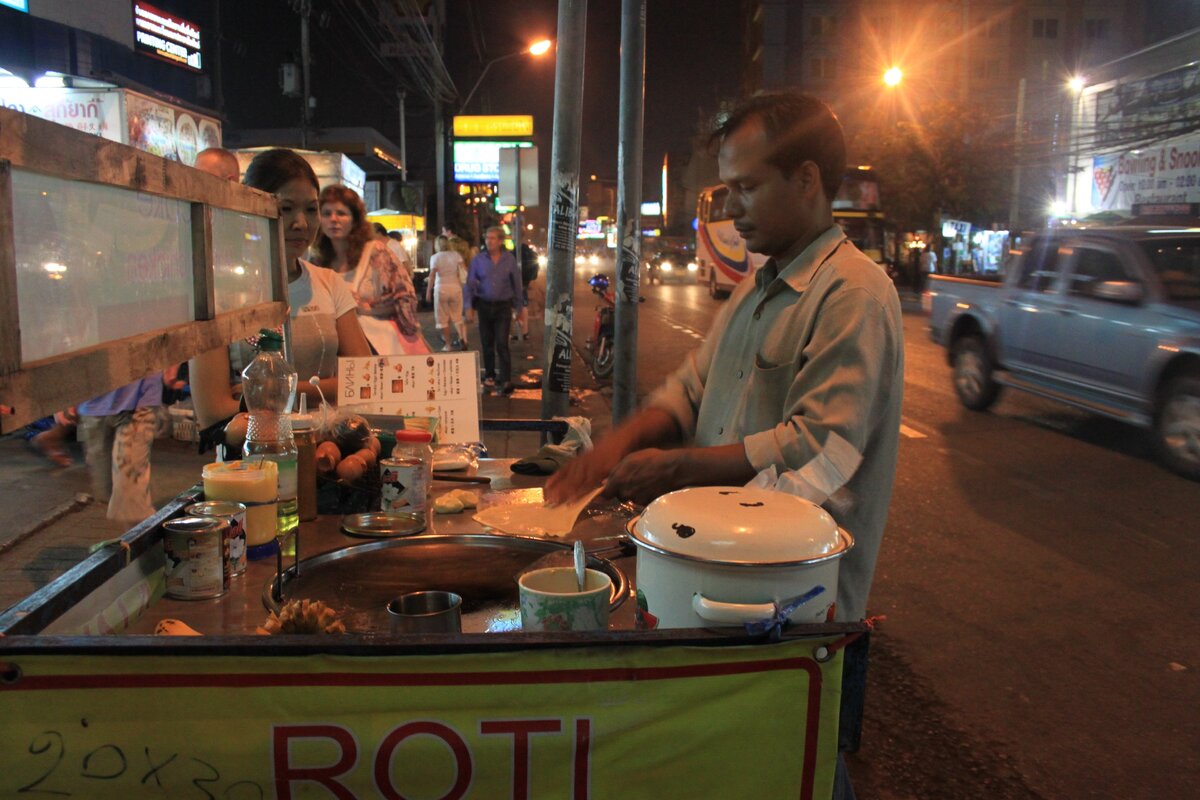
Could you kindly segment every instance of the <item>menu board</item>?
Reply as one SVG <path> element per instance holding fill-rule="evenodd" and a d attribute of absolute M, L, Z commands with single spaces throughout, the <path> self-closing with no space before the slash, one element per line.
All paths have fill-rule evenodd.
<path fill-rule="evenodd" d="M 437 440 L 442 443 L 467 443 L 481 441 L 478 352 L 471 351 L 458 353 L 439 353 L 424 355 L 338 358 L 339 407 L 352 409 L 359 413 L 401 416 L 437 417 Z"/>

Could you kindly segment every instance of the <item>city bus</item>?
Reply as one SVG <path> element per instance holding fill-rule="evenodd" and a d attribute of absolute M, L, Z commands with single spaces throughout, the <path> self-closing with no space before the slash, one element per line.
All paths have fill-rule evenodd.
<path fill-rule="evenodd" d="M 767 260 L 765 256 L 749 252 L 724 209 L 729 188 L 719 185 L 706 188 L 699 193 L 696 223 L 696 241 L 697 281 L 708 288 L 710 295 L 716 298 L 726 297 L 741 280 L 752 273 Z M 878 181 L 868 165 L 848 168 L 833 204 L 833 218 L 843 229 L 847 237 L 865 254 L 887 271 L 890 235 L 885 231 L 885 217 L 881 207 Z"/>
<path fill-rule="evenodd" d="M 708 287 L 709 294 L 715 298 L 727 297 L 741 280 L 755 271 L 766 260 L 765 256 L 748 252 L 743 239 L 736 230 L 731 219 L 725 213 L 725 203 L 729 189 L 722 184 L 702 189 L 698 197 L 696 227 L 696 242 L 697 282 Z"/>

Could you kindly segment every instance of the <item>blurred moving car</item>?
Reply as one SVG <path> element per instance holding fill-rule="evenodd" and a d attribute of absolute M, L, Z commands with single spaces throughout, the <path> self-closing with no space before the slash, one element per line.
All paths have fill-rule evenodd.
<path fill-rule="evenodd" d="M 1035 394 L 1146 428 L 1161 461 L 1181 475 L 1200 481 L 1200 229 L 1188 226 L 1129 226 L 1051 230 L 1033 235 L 1010 261 L 1004 284 L 938 275 L 930 276 L 931 335 L 946 348 L 958 397 L 967 408 L 984 411 L 996 401 L 1002 385 Z"/>
<path fill-rule="evenodd" d="M 695 259 L 686 250 L 678 249 L 664 249 L 658 251 L 646 261 L 646 275 L 649 283 L 683 282 L 694 283 L 697 277 L 698 265 Z"/>

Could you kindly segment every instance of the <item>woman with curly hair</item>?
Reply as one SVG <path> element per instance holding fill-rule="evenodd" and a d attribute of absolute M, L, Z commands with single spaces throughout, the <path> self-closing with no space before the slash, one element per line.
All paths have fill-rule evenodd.
<path fill-rule="evenodd" d="M 425 354 L 431 352 L 421 333 L 417 312 L 418 299 L 410 275 L 382 241 L 376 238 L 366 216 L 366 209 L 358 194 L 345 186 L 331 185 L 321 191 L 319 202 L 321 232 L 315 246 L 317 253 L 316 263 L 338 273 L 355 297 L 360 323 L 374 351 L 381 355 Z"/>

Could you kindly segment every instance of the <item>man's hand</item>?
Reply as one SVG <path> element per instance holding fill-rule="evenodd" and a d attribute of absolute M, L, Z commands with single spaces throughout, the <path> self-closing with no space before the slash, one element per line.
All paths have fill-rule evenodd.
<path fill-rule="evenodd" d="M 603 495 L 634 502 L 646 506 L 658 497 L 683 486 L 680 467 L 680 454 L 687 451 L 675 450 L 643 449 L 626 456 L 611 470 Z"/>
<path fill-rule="evenodd" d="M 473 324 L 475 321 L 475 312 L 473 308 L 467 308 L 466 311 L 466 322 Z"/>
<path fill-rule="evenodd" d="M 549 505 L 556 505 L 579 498 L 605 481 L 613 468 L 621 459 L 623 452 L 609 440 L 601 440 L 594 449 L 569 460 L 553 474 L 549 478 L 544 490 L 544 496 Z"/>

